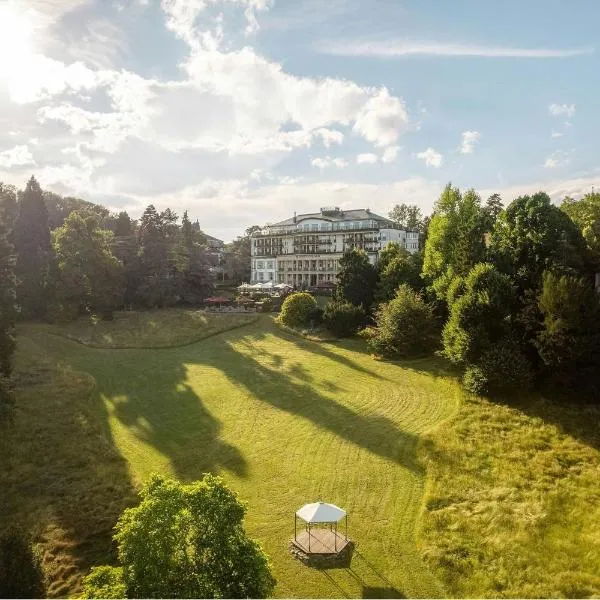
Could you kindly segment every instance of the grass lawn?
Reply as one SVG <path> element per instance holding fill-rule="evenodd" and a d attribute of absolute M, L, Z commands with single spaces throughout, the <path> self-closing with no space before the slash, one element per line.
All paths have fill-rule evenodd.
<path fill-rule="evenodd" d="M 45 553 L 45 566 L 52 579 L 51 596 L 76 594 L 82 572 L 111 558 L 110 531 L 121 509 L 135 501 L 135 488 L 153 470 L 191 481 L 207 471 L 219 472 L 248 504 L 247 530 L 264 545 L 273 562 L 278 595 L 302 597 L 581 596 L 599 595 L 600 549 L 600 465 L 597 411 L 567 410 L 538 398 L 510 406 L 466 398 L 440 362 L 431 359 L 395 364 L 371 360 L 360 339 L 320 344 L 280 329 L 267 314 L 242 327 L 227 314 L 219 324 L 237 327 L 194 343 L 172 348 L 139 348 L 174 344 L 187 330 L 188 315 L 169 311 L 121 316 L 95 337 L 84 322 L 65 327 L 29 325 L 19 327 L 18 372 L 18 408 L 15 425 L 0 437 L 0 529 L 14 519 L 32 528 Z M 293 512 L 304 503 L 317 500 L 334 502 L 349 511 L 349 535 L 358 543 L 350 569 L 319 571 L 304 566 L 290 557 L 286 546 L 293 532 Z M 140 331 L 140 318 L 157 323 L 152 330 Z M 126 346 L 130 349 L 90 347 L 68 337 L 99 346 Z"/>
<path fill-rule="evenodd" d="M 92 347 L 121 349 L 126 348 L 159 348 L 179 346 L 196 342 L 224 331 L 256 321 L 258 317 L 256 314 L 231 314 L 207 313 L 201 310 L 174 309 L 156 311 L 146 311 L 116 312 L 113 321 L 105 321 L 92 317 L 84 318 L 59 326 L 50 325 L 43 327 L 50 333 L 59 333 L 71 339 Z"/>
<path fill-rule="evenodd" d="M 415 543 L 416 524 L 422 505 L 425 475 L 416 458 L 420 437 L 456 411 L 462 393 L 452 380 L 437 376 L 432 361 L 419 361 L 405 367 L 375 362 L 363 352 L 360 340 L 334 344 L 317 344 L 279 330 L 268 315 L 259 321 L 183 347 L 164 349 L 94 349 L 49 332 L 45 326 L 28 325 L 20 328 L 19 364 L 21 372 L 42 356 L 59 370 L 38 369 L 24 378 L 15 428 L 5 439 L 2 450 L 9 458 L 0 476 L 0 526 L 9 514 L 24 522 L 38 523 L 36 531 L 46 551 L 46 565 L 54 580 L 52 595 L 77 592 L 79 573 L 93 563 L 106 561 L 110 544 L 110 529 L 122 507 L 132 502 L 132 490 L 154 470 L 192 481 L 207 471 L 218 471 L 248 504 L 247 531 L 261 542 L 273 561 L 279 596 L 322 597 L 403 595 L 437 597 L 445 593 L 422 560 Z M 287 548 L 293 529 L 293 512 L 304 503 L 321 499 L 334 502 L 349 511 L 349 534 L 358 544 L 351 568 L 317 572 L 292 559 Z M 72 336 L 72 327 L 61 332 Z"/>
<path fill-rule="evenodd" d="M 579 598 L 600 596 L 600 407 L 564 406 L 537 396 L 528 396 L 505 405 L 474 397 L 463 403 L 457 415 L 434 432 L 420 450 L 430 475 L 427 505 L 420 535 L 426 559 L 454 597 L 520 597 L 531 598 L 562 597 Z"/>

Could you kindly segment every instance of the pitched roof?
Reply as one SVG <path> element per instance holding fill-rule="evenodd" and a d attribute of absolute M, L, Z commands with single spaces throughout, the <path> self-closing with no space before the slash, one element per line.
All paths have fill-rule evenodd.
<path fill-rule="evenodd" d="M 334 523 L 340 521 L 346 514 L 347 512 L 333 504 L 321 502 L 318 502 L 305 505 L 296 511 L 296 515 L 308 523 Z"/>
<path fill-rule="evenodd" d="M 306 219 L 316 218 L 333 222 L 338 222 L 360 220 L 373 220 L 386 222 L 390 222 L 390 220 L 374 213 L 367 209 L 351 209 L 349 210 L 341 210 L 338 212 L 322 212 L 302 214 L 270 225 L 272 227 L 277 227 L 281 226 L 292 225 Z"/>

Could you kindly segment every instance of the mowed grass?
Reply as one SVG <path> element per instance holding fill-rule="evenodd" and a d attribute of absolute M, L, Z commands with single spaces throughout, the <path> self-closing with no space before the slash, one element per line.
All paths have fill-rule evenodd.
<path fill-rule="evenodd" d="M 537 396 L 529 396 L 506 405 L 474 397 L 463 403 L 458 414 L 432 434 L 420 450 L 430 473 L 429 493 L 420 536 L 425 558 L 445 584 L 450 594 L 457 597 L 520 597 L 535 598 L 558 597 L 600 597 L 600 408 L 561 405 Z"/>
<path fill-rule="evenodd" d="M 59 334 L 92 347 L 121 349 L 126 348 L 159 348 L 179 346 L 196 342 L 216 334 L 256 321 L 259 316 L 255 314 L 231 313 L 207 313 L 202 310 L 190 310 L 173 308 L 159 311 L 122 311 L 114 313 L 114 319 L 110 321 L 101 320 L 93 316 L 82 318 L 57 327 L 52 325 L 45 326 L 46 331 Z"/>
<path fill-rule="evenodd" d="M 37 522 L 49 572 L 55 578 L 51 595 L 76 594 L 81 573 L 92 564 L 110 560 L 110 529 L 122 507 L 132 503 L 132 491 L 154 470 L 189 482 L 209 471 L 220 473 L 248 504 L 247 528 L 270 555 L 278 582 L 276 595 L 302 597 L 336 597 L 443 596 L 445 591 L 422 560 L 415 541 L 416 526 L 422 507 L 426 475 L 416 456 L 421 437 L 456 412 L 462 393 L 454 381 L 440 374 L 434 361 L 418 361 L 402 366 L 374 361 L 364 351 L 360 340 L 321 345 L 287 333 L 275 326 L 271 317 L 264 316 L 258 321 L 184 347 L 164 349 L 101 349 L 89 347 L 51 333 L 46 327 L 33 325 L 20 327 L 19 363 L 26 370 L 25 360 L 42 356 L 59 369 L 26 382 L 20 392 L 16 426 L 5 442 L 11 457 L 0 481 L 1 526 L 10 514 L 25 522 Z M 331 501 L 349 512 L 349 534 L 357 544 L 350 569 L 314 570 L 294 560 L 288 552 L 296 508 L 315 500 Z"/>

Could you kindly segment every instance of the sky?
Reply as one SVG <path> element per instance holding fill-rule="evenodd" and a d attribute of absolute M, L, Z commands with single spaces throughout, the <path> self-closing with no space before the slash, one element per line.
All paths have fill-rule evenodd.
<path fill-rule="evenodd" d="M 253 224 L 264 224 L 328 206 L 369 209 L 384 216 L 397 203 L 417 204 L 427 214 L 446 183 L 476 189 L 484 197 L 499 191 L 506 204 L 519 195 L 544 190 L 556 201 L 600 188 L 599 43 L 600 2 L 596 0 L 504 0 L 500 3 L 477 0 L 189 0 L 0 0 L 0 180 L 22 187 L 33 173 L 44 188 L 66 195 L 74 195 L 139 217 L 148 204 L 188 213 L 208 233 L 229 242 Z"/>

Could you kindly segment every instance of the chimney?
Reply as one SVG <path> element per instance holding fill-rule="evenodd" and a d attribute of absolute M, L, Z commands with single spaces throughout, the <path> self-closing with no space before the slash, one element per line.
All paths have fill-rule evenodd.
<path fill-rule="evenodd" d="M 294 213 L 293 222 L 296 223 L 297 221 L 296 211 L 294 211 Z"/>

